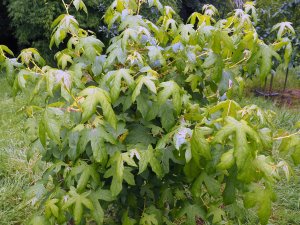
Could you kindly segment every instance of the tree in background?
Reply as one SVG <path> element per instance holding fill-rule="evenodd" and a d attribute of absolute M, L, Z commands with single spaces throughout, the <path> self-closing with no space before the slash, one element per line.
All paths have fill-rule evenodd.
<path fill-rule="evenodd" d="M 290 63 L 287 65 L 283 65 L 283 67 L 278 67 L 284 69 L 286 74 L 283 89 L 284 91 L 286 88 L 289 70 L 289 67 L 299 65 L 300 61 L 300 38 L 299 34 L 300 30 L 300 0 L 287 0 L 283 1 L 279 0 L 257 0 L 258 16 L 259 17 L 258 22 L 257 31 L 260 36 L 265 42 L 269 42 L 275 38 L 278 34 L 282 33 L 285 26 L 289 24 L 293 26 L 295 30 L 295 35 L 290 35 L 288 41 L 292 42 L 289 46 L 291 50 L 287 49 L 288 51 L 292 51 Z M 271 77 L 269 93 L 272 89 L 273 77 L 275 73 L 273 73 Z M 288 22 L 286 23 L 282 23 L 282 27 L 274 26 L 281 21 Z M 279 28 L 279 32 L 274 32 L 278 30 Z M 294 50 L 291 49 L 292 45 Z M 265 86 L 266 88 L 266 81 Z"/>
<path fill-rule="evenodd" d="M 50 60 L 53 58 L 49 49 L 49 40 L 48 38 L 51 33 L 51 24 L 54 19 L 63 12 L 64 8 L 62 5 L 61 1 L 55 0 L 42 0 L 44 1 L 33 0 L 29 5 L 27 0 L 7 0 L 4 2 L 9 18 L 9 23 L 6 24 L 6 28 L 14 30 L 13 36 L 17 39 L 19 48 L 31 46 L 35 47 L 45 54 L 50 56 L 45 59 Z M 75 12 L 75 10 L 71 12 L 76 16 L 84 28 L 96 31 L 100 23 L 101 14 L 102 6 L 101 1 L 97 0 L 86 0 L 86 6 L 89 13 L 88 15 L 83 15 Z"/>
<path fill-rule="evenodd" d="M 5 35 L 7 40 L 16 40 L 18 44 L 10 42 L 9 46 L 15 50 L 17 46 L 13 47 L 13 45 L 18 45 L 19 49 L 30 46 L 36 47 L 38 49 L 45 55 L 49 55 L 48 59 L 53 58 L 48 46 L 49 40 L 48 38 L 51 33 L 51 23 L 57 16 L 63 12 L 64 8 L 59 0 L 41 0 L 43 1 L 33 0 L 29 5 L 27 0 L 6 0 L 2 1 L 0 26 L 2 31 L 1 36 L 3 40 Z M 105 25 L 100 21 L 105 11 L 112 1 L 110 0 L 86 0 L 86 6 L 88 11 L 88 15 L 83 15 L 71 10 L 71 13 L 75 15 L 83 28 L 95 31 L 98 37 L 102 40 L 108 39 L 112 35 L 116 35 L 116 31 L 112 29 L 109 31 Z M 168 4 L 178 13 L 184 21 L 189 17 L 192 12 L 197 11 L 201 11 L 204 4 L 213 4 L 220 9 L 220 17 L 224 16 L 235 7 L 241 7 L 241 0 L 227 0 L 223 1 L 219 0 L 214 1 L 210 0 L 163 0 L 161 4 Z M 141 13 L 147 18 L 151 20 L 155 19 L 159 13 L 154 7 L 147 9 L 143 9 Z M 2 41 L 2 43 L 7 43 L 7 41 Z"/>
<path fill-rule="evenodd" d="M 47 61 L 53 61 L 53 56 L 49 48 L 49 37 L 51 33 L 51 23 L 57 16 L 64 12 L 64 8 L 60 0 L 42 0 L 44 1 L 33 0 L 29 5 L 27 0 L 3 0 L 0 15 L 1 16 L 0 25 L 2 33 L 1 34 L 1 43 L 5 43 L 15 50 L 30 46 L 35 47 L 46 56 Z M 87 0 L 85 2 L 88 14 L 84 15 L 76 12 L 76 10 L 71 9 L 71 13 L 76 16 L 81 25 L 84 29 L 93 30 L 100 39 L 105 41 L 109 39 L 111 35 L 115 35 L 115 30 L 109 31 L 101 21 L 101 17 L 103 16 L 106 9 L 111 3 L 111 0 Z M 178 10 L 180 1 L 176 0 L 169 1 L 164 0 L 176 10 Z M 158 12 L 145 11 L 148 13 L 149 17 L 153 16 L 157 16 Z"/>
<path fill-rule="evenodd" d="M 25 0 L 6 0 L 1 3 L 6 6 L 6 12 L 4 7 L 1 8 L 1 16 L 3 17 L 0 22 L 1 30 L 4 30 L 1 36 L 4 43 L 8 44 L 8 40 L 13 40 L 13 45 L 8 45 L 13 49 L 32 46 L 38 49 L 45 56 L 46 60 L 54 63 L 53 59 L 53 55 L 48 46 L 49 41 L 49 37 L 51 33 L 51 21 L 63 12 L 64 8 L 59 0 L 54 0 L 34 1 L 30 4 Z M 300 9 L 299 4 L 300 0 L 289 0 L 285 1 L 275 0 L 268 0 L 266 1 L 258 0 L 257 3 L 260 21 L 258 19 L 258 32 L 261 38 L 268 42 L 268 37 L 274 39 L 276 33 L 271 31 L 272 27 L 277 23 L 283 19 L 292 22 L 294 27 L 299 28 L 299 23 Z M 110 0 L 87 0 L 86 5 L 89 15 L 83 15 L 71 10 L 71 13 L 74 14 L 84 29 L 93 30 L 98 38 L 105 43 L 113 36 L 118 34 L 117 27 L 112 26 L 109 30 L 101 19 L 106 9 L 112 1 Z M 235 8 L 242 8 L 243 0 L 174 0 L 163 0 L 161 4 L 169 4 L 180 16 L 173 19 L 186 21 L 193 11 L 201 12 L 202 8 L 204 4 L 212 3 L 220 10 L 218 17 L 222 18 Z M 142 15 L 152 21 L 156 19 L 159 14 L 158 10 L 153 7 L 141 9 Z M 299 48 L 299 35 L 291 40 L 296 49 Z M 299 51 L 294 51 L 293 61 L 295 65 L 299 61 Z M 288 68 L 286 72 L 288 75 Z"/>
<path fill-rule="evenodd" d="M 0 32 L 1 30 L 0 39 L 0 43 L 10 46 L 10 48 L 14 51 L 18 50 L 17 49 L 17 41 L 12 34 L 13 32 L 10 26 L 9 27 L 10 22 L 7 10 L 5 6 L 7 1 L 3 0 L 0 3 Z"/>
<path fill-rule="evenodd" d="M 278 0 L 257 0 L 257 5 L 259 16 L 258 25 L 257 30 L 260 36 L 267 41 L 270 40 L 276 36 L 276 32 L 272 32 L 272 27 L 277 23 L 283 21 L 290 21 L 295 29 L 297 35 L 294 36 L 293 41 L 293 46 L 299 49 L 300 39 L 299 33 L 300 31 L 300 0 L 284 0 L 286 1 Z M 295 55 L 300 51 L 294 51 L 294 54 L 293 58 L 299 62 L 299 56 Z"/>

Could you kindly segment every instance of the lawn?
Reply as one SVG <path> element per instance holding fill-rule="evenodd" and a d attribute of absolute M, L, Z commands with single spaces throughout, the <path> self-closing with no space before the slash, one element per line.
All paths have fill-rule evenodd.
<path fill-rule="evenodd" d="M 25 114 L 19 111 L 25 103 L 25 96 L 18 96 L 14 101 L 11 95 L 11 91 L 5 79 L 0 78 L 0 132 L 0 222 L 1 225 L 23 224 L 31 215 L 34 211 L 31 202 L 25 200 L 26 189 L 38 179 L 38 173 L 34 173 L 36 165 L 33 161 L 27 162 L 26 157 L 26 139 L 24 132 L 26 125 Z M 289 182 L 283 180 L 278 183 L 277 190 L 278 200 L 273 208 L 274 210 L 269 224 L 300 224 L 300 170 L 296 169 L 294 178 Z M 300 118 L 299 108 L 278 108 L 274 102 L 248 95 L 240 101 L 241 105 L 245 105 L 251 103 L 256 104 L 266 109 L 270 109 L 276 112 L 277 116 L 274 123 L 277 128 L 284 128 L 292 131 L 293 126 Z"/>
<path fill-rule="evenodd" d="M 8 85 L 5 79 L 1 78 L 0 81 L 0 158 L 0 224 L 2 225 L 23 224 L 25 219 L 29 218 L 32 213 L 31 203 L 24 200 L 25 190 L 37 179 L 37 175 L 33 173 L 35 164 L 32 162 L 28 163 L 26 159 L 26 138 L 24 134 L 25 122 L 25 115 L 19 111 L 25 102 L 23 96 L 18 96 L 14 101 L 11 95 L 10 87 Z"/>
<path fill-rule="evenodd" d="M 277 201 L 273 207 L 273 213 L 269 222 L 269 224 L 283 225 L 293 225 L 300 224 L 300 172 L 299 168 L 294 168 L 295 172 L 293 179 L 288 182 L 284 179 L 278 183 L 276 190 L 277 194 Z M 265 109 L 269 109 L 275 112 L 277 116 L 273 122 L 277 129 L 286 129 L 294 132 L 294 126 L 300 119 L 299 107 L 295 108 L 288 108 L 287 106 L 279 107 L 278 106 L 279 103 L 264 99 L 263 97 L 255 97 L 252 95 L 247 96 L 249 97 L 244 98 L 240 101 L 241 105 L 255 104 Z"/>

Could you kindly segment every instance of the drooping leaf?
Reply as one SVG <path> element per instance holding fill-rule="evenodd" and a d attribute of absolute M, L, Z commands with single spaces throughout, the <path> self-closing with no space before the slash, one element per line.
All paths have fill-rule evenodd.
<path fill-rule="evenodd" d="M 290 152 L 291 152 L 291 156 L 295 165 L 296 165 L 300 164 L 300 139 L 299 135 L 295 135 L 285 138 L 283 138 L 279 147 L 279 150 L 282 155 L 286 155 Z"/>
<path fill-rule="evenodd" d="M 181 90 L 177 83 L 173 81 L 168 81 L 160 84 L 160 87 L 163 88 L 163 89 L 159 91 L 157 98 L 158 98 L 158 103 L 161 105 L 165 104 L 167 100 L 171 97 L 172 97 L 172 101 L 175 109 L 178 114 L 181 110 L 182 104 Z"/>
<path fill-rule="evenodd" d="M 100 88 L 94 87 L 89 87 L 81 91 L 79 95 L 82 96 L 87 96 L 82 104 L 83 113 L 82 116 L 82 122 L 86 122 L 96 111 L 96 108 L 98 104 L 100 104 L 105 118 L 111 125 L 113 127 L 116 129 L 117 124 L 117 120 L 114 112 L 111 105 L 111 100 L 109 94 L 104 90 Z"/>
<path fill-rule="evenodd" d="M 87 10 L 87 9 L 83 1 L 81 0 L 74 0 L 73 3 L 73 4 L 75 7 L 77 11 L 81 9 L 86 13 L 88 13 Z"/>
<path fill-rule="evenodd" d="M 136 82 L 137 84 L 133 92 L 132 97 L 132 102 L 135 102 L 136 99 L 140 94 L 142 86 L 145 85 L 151 92 L 155 94 L 157 93 L 156 88 L 156 86 L 153 80 L 156 80 L 155 77 L 145 76 L 139 76 L 139 77 Z"/>
<path fill-rule="evenodd" d="M 257 212 L 260 222 L 262 225 L 266 225 L 271 214 L 272 205 L 272 201 L 275 201 L 276 197 L 273 191 L 273 190 L 268 187 L 262 187 L 257 185 L 253 185 L 255 186 L 252 186 L 249 192 L 245 194 L 244 200 L 244 204 L 246 208 L 251 208 L 257 205 Z"/>
<path fill-rule="evenodd" d="M 272 58 L 275 57 L 279 62 L 281 59 L 278 53 L 274 51 L 271 47 L 265 44 L 262 44 L 260 47 L 261 55 L 260 72 L 261 81 L 262 79 L 263 81 L 270 72 L 272 67 Z"/>
<path fill-rule="evenodd" d="M 285 33 L 290 33 L 294 35 L 295 35 L 295 31 L 293 27 L 292 28 L 292 23 L 290 22 L 280 22 L 273 26 L 272 30 L 270 31 L 276 31 L 274 30 L 278 29 L 277 38 L 279 41 Z"/>
<path fill-rule="evenodd" d="M 112 144 L 116 144 L 116 141 L 111 134 L 107 133 L 103 127 L 100 126 L 96 128 L 91 130 L 89 135 L 90 137 L 92 150 L 93 152 L 93 156 L 96 162 L 103 163 L 105 163 L 106 162 L 108 157 L 107 154 L 106 146 L 105 142 L 109 142 Z"/>
<path fill-rule="evenodd" d="M 94 208 L 93 204 L 89 198 L 88 197 L 90 193 L 91 192 L 85 192 L 81 194 L 78 194 L 75 189 L 74 187 L 71 187 L 69 194 L 70 195 L 69 199 L 65 202 L 62 208 L 62 209 L 66 209 L 72 206 L 73 208 L 72 212 L 76 224 L 80 224 L 81 220 L 82 220 L 83 212 L 84 207 L 90 210 L 93 210 Z"/>
<path fill-rule="evenodd" d="M 61 119 L 62 113 L 63 112 L 58 109 L 54 108 L 47 108 L 44 114 L 43 120 L 43 124 L 45 128 L 45 130 L 48 136 L 58 144 L 60 144 L 61 140 L 60 139 Z M 45 144 L 45 141 L 42 137 L 42 140 Z M 41 132 L 43 132 L 42 130 Z"/>
<path fill-rule="evenodd" d="M 241 110 L 241 106 L 240 108 L 239 104 L 232 100 L 225 100 L 227 101 L 223 101 L 214 106 L 209 109 L 209 113 L 213 114 L 214 113 L 220 111 L 222 111 L 222 118 L 224 118 L 228 116 L 236 117 L 238 111 Z"/>
<path fill-rule="evenodd" d="M 257 150 L 253 147 L 261 143 L 259 136 L 256 131 L 252 128 L 244 121 L 238 121 L 231 117 L 225 117 L 226 125 L 219 130 L 216 134 L 213 141 L 216 143 L 223 143 L 229 136 L 233 136 L 233 144 L 234 150 L 233 154 L 235 159 L 236 164 L 240 172 L 239 177 L 240 179 L 247 180 L 251 179 L 251 172 L 253 168 L 250 167 L 251 163 L 253 159 L 253 153 Z M 251 145 L 252 142 L 252 147 Z"/>
<path fill-rule="evenodd" d="M 203 134 L 200 129 L 196 129 L 198 128 L 196 127 L 193 132 L 193 134 L 191 140 L 191 144 L 192 156 L 196 163 L 200 166 L 200 157 L 204 157 L 205 159 L 210 160 L 211 158 L 210 147 L 208 142 L 205 138 Z"/>
<path fill-rule="evenodd" d="M 51 213 L 54 217 L 58 218 L 59 214 L 59 209 L 57 205 L 56 205 L 59 201 L 59 199 L 49 199 L 45 204 L 45 213 L 48 218 L 52 217 L 51 216 Z"/>
<path fill-rule="evenodd" d="M 51 26 L 51 27 L 55 29 L 53 30 L 50 42 L 50 48 L 52 47 L 54 43 L 55 43 L 57 47 L 60 45 L 67 36 L 67 33 L 73 34 L 77 36 L 79 29 L 79 25 L 77 21 L 74 17 L 74 16 L 67 14 L 62 14 L 54 20 Z"/>
<path fill-rule="evenodd" d="M 122 189 L 122 185 L 124 179 L 128 184 L 133 185 L 135 185 L 134 177 L 131 172 L 129 168 L 125 167 L 124 165 L 125 161 L 128 165 L 132 166 L 136 166 L 133 160 L 129 157 L 127 153 L 114 152 L 116 153 L 110 159 L 109 164 L 111 167 L 105 172 L 104 176 L 105 178 L 112 177 L 112 180 L 110 188 L 113 197 L 117 196 L 121 191 Z"/>
<path fill-rule="evenodd" d="M 161 164 L 159 160 L 158 160 L 154 150 L 150 144 L 148 148 L 149 149 L 142 151 L 141 152 L 141 158 L 139 162 L 139 174 L 145 171 L 149 163 L 152 169 L 154 173 L 155 172 L 157 176 L 161 178 L 163 176 L 163 172 Z"/>
<path fill-rule="evenodd" d="M 111 71 L 106 75 L 107 83 L 109 84 L 110 88 L 110 93 L 112 101 L 113 102 L 115 102 L 119 97 L 123 85 L 122 84 L 122 80 L 124 80 L 126 82 L 127 86 L 127 88 L 133 88 L 134 82 L 132 75 L 130 74 L 133 72 L 128 69 L 120 69 L 115 71 Z"/>

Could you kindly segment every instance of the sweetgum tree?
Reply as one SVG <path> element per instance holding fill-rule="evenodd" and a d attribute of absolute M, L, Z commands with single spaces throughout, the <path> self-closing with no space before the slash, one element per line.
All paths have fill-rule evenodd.
<path fill-rule="evenodd" d="M 42 160 L 50 163 L 41 180 L 29 190 L 33 201 L 42 213 L 31 220 L 28 224 L 143 224 L 232 224 L 244 220 L 239 212 L 241 208 L 256 208 L 260 224 L 267 224 L 275 196 L 273 187 L 283 171 L 289 177 L 290 167 L 283 159 L 272 160 L 272 150 L 277 140 L 281 142 L 279 150 L 283 154 L 291 156 L 295 164 L 300 163 L 300 139 L 298 133 L 281 135 L 272 129 L 272 113 L 263 111 L 254 105 L 243 107 L 229 98 L 234 94 L 242 91 L 243 83 L 241 75 L 255 73 L 263 77 L 270 72 L 273 56 L 280 58 L 273 45 L 267 45 L 258 38 L 251 19 L 255 19 L 255 9 L 252 3 L 246 3 L 245 10 L 237 9 L 229 18 L 217 21 L 213 18 L 218 12 L 212 5 L 205 5 L 202 13 L 196 12 L 191 15 L 187 24 L 179 23 L 174 20 L 175 13 L 170 7 L 161 5 L 158 0 L 139 1 L 131 0 L 115 0 L 107 10 L 104 19 L 108 26 L 117 25 L 120 34 L 112 39 L 104 55 L 102 42 L 96 38 L 92 32 L 81 29 L 77 21 L 69 12 L 70 7 L 86 10 L 83 0 L 75 0 L 65 6 L 66 12 L 53 22 L 50 46 L 66 46 L 56 54 L 57 68 L 48 66 L 35 48 L 24 49 L 17 58 L 8 58 L 13 54 L 6 46 L 0 45 L 0 61 L 15 92 L 30 90 L 31 96 L 25 110 L 29 116 L 27 129 L 32 149 L 29 156 L 38 151 L 42 156 Z M 159 9 L 161 15 L 155 24 L 139 15 L 141 8 L 147 6 Z M 36 96 L 46 101 L 38 106 L 32 105 Z"/>

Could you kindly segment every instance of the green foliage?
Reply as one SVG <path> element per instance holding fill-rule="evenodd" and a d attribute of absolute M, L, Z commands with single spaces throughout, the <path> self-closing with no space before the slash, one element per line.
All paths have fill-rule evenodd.
<path fill-rule="evenodd" d="M 27 0 L 7 0 L 5 6 L 7 9 L 9 16 L 9 23 L 6 24 L 6 30 L 10 27 L 13 29 L 15 38 L 17 39 L 19 47 L 23 47 L 32 46 L 38 49 L 42 54 L 46 56 L 46 60 L 52 62 L 53 60 L 53 53 L 49 49 L 49 39 L 52 29 L 51 24 L 55 18 L 65 11 L 61 1 L 56 0 L 44 1 L 32 1 L 30 5 Z M 80 23 L 83 28 L 93 30 L 98 33 L 99 27 L 100 25 L 101 13 L 99 9 L 100 6 L 104 7 L 110 3 L 105 2 L 102 6 L 102 1 L 96 0 L 85 1 L 86 9 L 89 10 L 89 14 L 84 14 L 76 13 L 76 9 L 70 11 L 75 14 Z M 73 4 L 78 7 L 82 6 L 82 1 L 73 1 Z"/>
<path fill-rule="evenodd" d="M 295 176 L 287 183 L 286 180 L 282 180 L 277 183 L 275 191 L 277 196 L 277 201 L 273 204 L 272 209 L 273 211 L 269 223 L 274 224 L 298 224 L 300 220 L 299 219 L 299 204 L 298 206 L 300 184 L 299 175 L 299 167 L 294 169 Z M 242 105 L 252 104 L 254 103 L 263 108 L 267 110 L 271 110 L 276 113 L 276 117 L 272 121 L 272 125 L 277 129 L 284 129 L 289 130 L 293 132 L 297 131 L 297 127 L 293 126 L 300 120 L 300 116 L 299 111 L 297 107 L 293 108 L 282 107 L 277 103 L 268 99 L 261 97 L 250 96 L 245 97 L 240 101 Z M 247 223 L 252 224 L 256 224 L 255 220 L 250 219 L 252 220 Z M 280 81 L 276 80 L 276 83 L 282 84 Z M 293 84 L 298 81 L 292 80 Z"/>
<path fill-rule="evenodd" d="M 49 38 L 52 31 L 51 25 L 54 19 L 64 12 L 65 10 L 61 1 L 56 0 L 40 1 L 34 0 L 29 5 L 27 0 L 5 0 L 1 5 L 1 16 L 8 12 L 8 17 L 3 17 L 3 23 L 1 20 L 0 25 L 3 29 L 4 35 L 8 36 L 7 39 L 13 37 L 17 40 L 19 48 L 22 48 L 32 46 L 38 49 L 45 56 L 47 61 L 53 62 L 53 52 L 49 50 Z M 116 31 L 109 31 L 101 21 L 101 17 L 105 11 L 107 7 L 111 4 L 112 0 L 88 0 L 84 1 L 77 0 L 73 1 L 67 1 L 66 4 L 71 4 L 75 7 L 70 9 L 70 13 L 76 16 L 76 19 L 80 22 L 80 26 L 85 29 L 94 31 L 97 35 L 105 40 L 116 33 Z M 149 18 L 155 19 L 154 15 L 158 13 L 153 7 L 150 9 L 143 9 L 142 14 Z M 181 1 L 174 0 L 170 1 L 165 1 L 177 10 L 178 13 L 180 7 Z M 88 14 L 76 13 L 80 9 L 84 10 Z M 5 32 L 13 32 L 9 34 Z"/>
<path fill-rule="evenodd" d="M 43 160 L 52 164 L 33 188 L 38 206 L 44 210 L 43 214 L 33 218 L 29 224 L 138 224 L 194 224 L 205 221 L 215 224 L 243 221 L 234 210 L 242 199 L 246 208 L 256 208 L 261 224 L 267 224 L 271 211 L 271 206 L 274 199 L 273 186 L 280 177 L 281 170 L 290 175 L 285 163 L 274 161 L 271 151 L 277 140 L 281 141 L 281 152 L 290 154 L 295 163 L 299 164 L 298 133 L 275 138 L 271 125 L 272 114 L 261 110 L 256 106 L 241 107 L 229 97 L 239 90 L 242 74 L 265 76 L 272 67 L 272 56 L 279 57 L 272 45 L 267 45 L 258 38 L 251 19 L 256 20 L 255 9 L 246 4 L 245 11 L 240 8 L 226 19 L 217 21 L 215 17 L 217 11 L 213 6 L 205 5 L 203 11 L 192 15 L 187 25 L 173 19 L 177 14 L 171 7 L 162 5 L 157 1 L 115 0 L 105 13 L 104 19 L 109 26 L 118 26 L 119 34 L 111 39 L 106 54 L 102 55 L 103 44 L 90 32 L 83 30 L 74 16 L 70 15 L 71 9 L 86 10 L 82 1 L 74 1 L 72 5 L 65 5 L 66 13 L 54 20 L 50 46 L 65 43 L 65 48 L 56 54 L 58 68 L 45 67 L 43 58 L 32 48 L 23 50 L 17 59 L 9 59 L 10 50 L 2 45 L 0 53 L 0 62 L 13 86 L 14 93 L 24 90 L 33 90 L 28 107 L 32 110 L 30 123 L 33 128 L 31 148 L 39 150 Z M 156 23 L 143 18 L 139 13 L 145 4 L 154 5 L 161 14 Z M 39 107 L 30 105 L 35 96 L 45 96 L 45 104 Z M 293 136 L 293 142 L 285 141 Z M 233 212 L 224 206 L 232 207 Z"/>
<path fill-rule="evenodd" d="M 260 36 L 261 36 L 267 41 L 273 38 L 276 33 L 271 33 L 275 27 L 280 27 L 275 24 L 285 21 L 280 25 L 281 30 L 277 33 L 278 39 L 280 36 L 280 34 L 284 33 L 288 30 L 283 31 L 285 25 L 292 25 L 294 28 L 290 29 L 293 34 L 293 29 L 295 28 L 296 33 L 300 33 L 299 32 L 300 23 L 299 25 L 300 7 L 300 1 L 298 0 L 279 1 L 279 0 L 266 1 L 262 1 L 258 0 L 257 3 L 259 9 L 258 12 L 260 17 L 257 30 Z M 295 65 L 299 62 L 300 58 L 299 51 L 300 44 L 299 35 L 293 35 L 295 36 L 290 35 L 290 38 L 296 50 L 293 51 L 292 58 L 293 59 L 292 63 Z"/>

